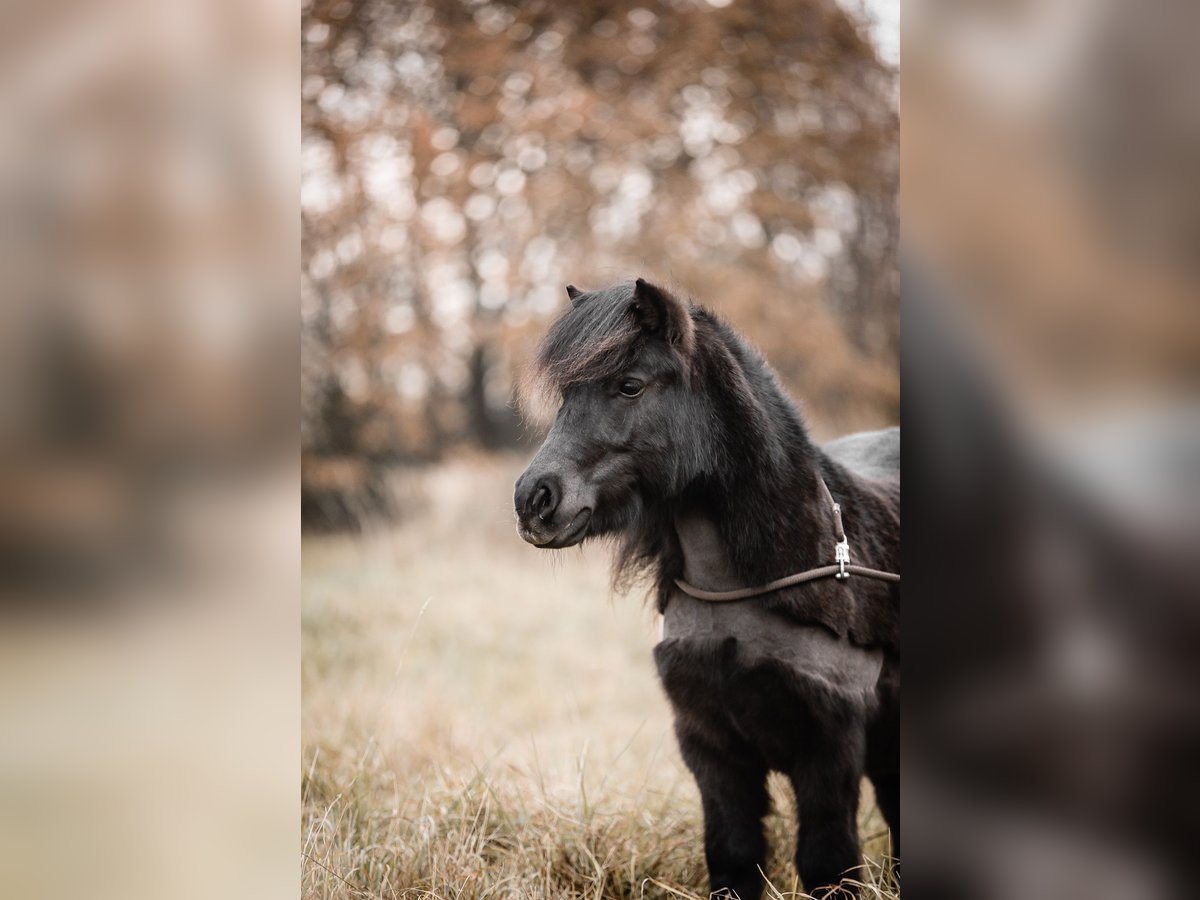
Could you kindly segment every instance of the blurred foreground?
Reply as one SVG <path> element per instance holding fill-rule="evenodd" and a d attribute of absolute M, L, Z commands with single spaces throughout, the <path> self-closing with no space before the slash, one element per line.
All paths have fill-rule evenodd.
<path fill-rule="evenodd" d="M 657 638 L 656 616 L 636 597 L 611 597 L 604 546 L 555 553 L 533 549 L 517 538 L 511 517 L 511 485 L 524 464 L 520 459 L 482 457 L 452 462 L 403 487 L 409 505 L 420 510 L 401 525 L 355 537 L 306 537 L 303 570 L 304 892 L 314 898 L 384 897 L 475 898 L 494 894 L 547 899 L 706 895 L 699 797 L 677 751 L 668 706 L 658 684 L 650 651 Z M 792 802 L 785 779 L 772 784 L 777 810 L 769 819 L 774 851 L 770 871 L 779 890 L 794 892 Z M 867 856 L 877 864 L 861 876 L 865 882 L 884 877 L 877 867 L 887 848 L 886 830 L 866 783 L 859 824 Z"/>

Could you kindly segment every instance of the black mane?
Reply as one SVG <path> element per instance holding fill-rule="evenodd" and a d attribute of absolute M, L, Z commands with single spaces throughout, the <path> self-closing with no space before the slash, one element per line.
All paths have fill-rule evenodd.
<path fill-rule="evenodd" d="M 577 382 L 602 379 L 616 375 L 631 364 L 644 345 L 644 334 L 629 311 L 634 298 L 634 282 L 624 282 L 587 295 L 586 302 L 575 302 L 555 321 L 539 346 L 534 363 L 535 375 L 557 392 Z"/>

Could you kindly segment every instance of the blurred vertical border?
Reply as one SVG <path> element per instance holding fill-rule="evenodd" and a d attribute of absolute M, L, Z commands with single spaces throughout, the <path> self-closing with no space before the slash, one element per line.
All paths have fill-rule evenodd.
<path fill-rule="evenodd" d="M 6 4 L 0 14 L 0 345 L 0 894 L 11 897 L 288 897 L 296 894 L 298 696 L 297 335 L 294 279 L 298 264 L 298 11 L 291 3 L 178 0 Z"/>
<path fill-rule="evenodd" d="M 1200 801 L 1200 598 L 1197 559 L 1200 510 L 1200 420 L 1195 381 L 1200 353 L 1200 120 L 1196 94 L 1200 65 L 1194 46 L 1200 8 L 1189 2 L 912 2 L 903 5 L 903 145 L 905 506 L 905 887 L 919 897 L 1194 898 L 1197 805 Z"/>

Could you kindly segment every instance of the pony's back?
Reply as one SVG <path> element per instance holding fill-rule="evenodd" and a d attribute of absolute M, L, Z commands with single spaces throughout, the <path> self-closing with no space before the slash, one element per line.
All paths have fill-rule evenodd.
<path fill-rule="evenodd" d="M 854 433 L 834 440 L 821 447 L 829 457 L 861 477 L 874 480 L 900 482 L 900 427 L 892 427 L 876 431 Z"/>

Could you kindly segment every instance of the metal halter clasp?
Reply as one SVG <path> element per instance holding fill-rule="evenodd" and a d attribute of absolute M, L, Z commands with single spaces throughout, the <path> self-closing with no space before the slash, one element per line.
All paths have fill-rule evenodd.
<path fill-rule="evenodd" d="M 846 566 L 850 561 L 848 541 L 844 537 L 835 546 L 835 560 L 839 567 L 839 571 L 835 574 L 835 578 L 840 581 L 846 580 L 850 577 L 850 573 L 846 571 Z"/>

